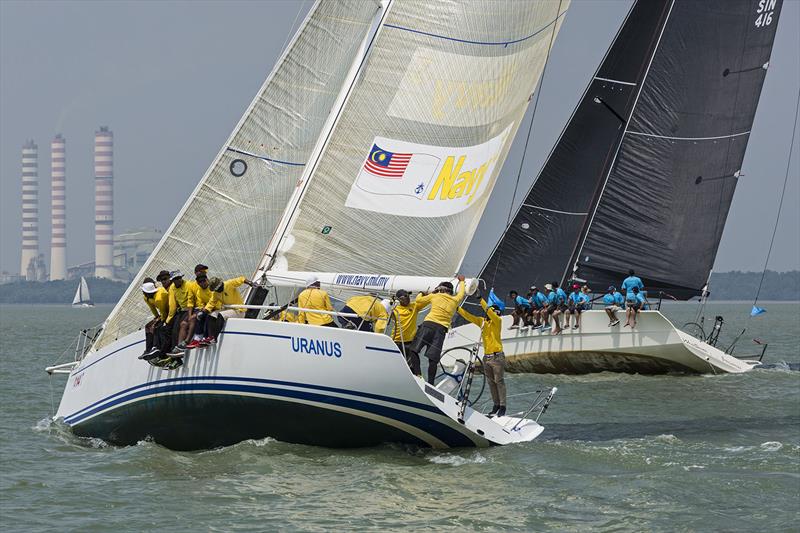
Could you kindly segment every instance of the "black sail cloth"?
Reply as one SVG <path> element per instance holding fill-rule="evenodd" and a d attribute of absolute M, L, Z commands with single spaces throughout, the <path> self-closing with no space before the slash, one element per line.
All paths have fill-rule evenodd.
<path fill-rule="evenodd" d="M 700 294 L 712 267 L 741 165 L 773 44 L 781 2 L 769 0 L 650 1 L 636 1 L 592 81 L 520 209 L 480 275 L 500 294 L 535 283 L 581 278 L 602 291 L 609 284 L 619 284 L 631 267 L 642 277 L 651 294 L 661 291 L 682 299 Z"/>

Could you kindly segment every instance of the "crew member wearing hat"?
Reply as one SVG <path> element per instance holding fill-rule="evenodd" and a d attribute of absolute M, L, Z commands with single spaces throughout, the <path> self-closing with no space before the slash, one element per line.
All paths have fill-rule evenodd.
<path fill-rule="evenodd" d="M 488 415 L 504 416 L 506 412 L 506 388 L 504 380 L 505 364 L 506 363 L 501 340 L 501 332 L 502 320 L 500 314 L 500 309 L 498 305 L 488 306 L 486 301 L 481 297 L 480 304 L 487 317 L 478 317 L 459 307 L 457 311 L 462 317 L 480 328 L 482 341 L 484 349 L 484 356 L 482 366 L 485 377 L 488 381 L 493 402 L 493 409 Z"/>
<path fill-rule="evenodd" d="M 168 297 L 165 299 L 166 292 L 161 288 L 157 288 L 153 279 L 148 277 L 143 280 L 142 290 L 144 301 L 151 311 L 153 315 L 153 319 L 148 322 L 145 326 L 146 343 L 145 350 L 139 358 L 143 359 L 152 357 L 158 354 L 158 349 L 153 350 L 154 346 L 156 328 L 160 326 L 163 321 L 166 317 L 168 312 Z"/>
<path fill-rule="evenodd" d="M 588 305 L 590 301 L 588 294 L 586 294 L 578 283 L 574 283 L 571 289 L 573 289 L 568 298 L 568 307 L 565 326 L 568 330 L 570 319 L 571 316 L 574 322 L 573 329 L 578 329 L 580 326 L 580 320 L 582 311 L 588 309 Z M 583 287 L 588 291 L 588 286 Z"/>
<path fill-rule="evenodd" d="M 345 302 L 345 306 L 341 309 L 341 313 L 357 314 L 359 317 L 353 317 L 339 316 L 339 321 L 342 326 L 349 329 L 354 329 L 364 331 L 374 331 L 382 334 L 387 325 L 388 315 L 383 305 L 381 300 L 376 293 L 371 293 L 366 295 L 360 295 L 352 297 Z"/>
<path fill-rule="evenodd" d="M 552 322 L 554 325 L 552 331 L 553 334 L 560 334 L 562 330 L 560 323 L 559 317 L 567 308 L 566 304 L 567 298 L 566 293 L 558 286 L 558 282 L 553 282 L 545 285 L 545 289 L 548 291 L 547 298 L 548 305 L 547 310 L 547 315 L 552 318 Z"/>
<path fill-rule="evenodd" d="M 255 284 L 244 277 L 244 275 L 239 277 L 230 279 L 224 281 L 218 277 L 211 278 L 209 282 L 209 288 L 212 293 L 211 297 L 204 309 L 214 320 L 209 322 L 208 326 L 209 330 L 209 338 L 206 340 L 207 344 L 214 344 L 218 335 L 225 323 L 225 319 L 235 317 L 240 317 L 244 316 L 245 308 L 226 308 L 226 306 L 243 305 L 244 301 L 238 289 L 243 284 L 253 287 Z"/>
<path fill-rule="evenodd" d="M 328 293 L 320 288 L 319 280 L 315 277 L 310 277 L 306 283 L 307 287 L 298 295 L 297 302 L 299 308 L 304 309 L 334 311 Z M 298 311 L 298 323 L 331 327 L 338 327 L 335 322 L 331 314 L 323 313 L 316 313 L 312 311 Z"/>
<path fill-rule="evenodd" d="M 529 300 L 521 296 L 515 290 L 511 290 L 509 295 L 515 307 L 513 313 L 512 311 L 513 322 L 509 329 L 516 329 L 520 327 L 520 319 L 522 319 L 522 326 L 528 326 L 529 324 L 528 317 L 531 310 L 531 305 Z"/>
<path fill-rule="evenodd" d="M 196 290 L 198 286 L 197 281 L 198 276 L 203 275 L 207 277 L 208 273 L 208 266 L 201 264 L 197 264 L 194 268 L 194 273 L 195 279 L 193 280 L 185 281 L 186 286 L 189 294 L 190 294 Z"/>
<path fill-rule="evenodd" d="M 542 328 L 546 320 L 547 299 L 544 293 L 540 291 L 536 285 L 533 285 L 530 290 L 531 295 L 530 300 L 532 309 L 531 316 L 532 316 L 535 328 Z"/>
<path fill-rule="evenodd" d="M 188 310 L 189 288 L 188 284 L 184 282 L 182 271 L 177 270 L 170 273 L 169 302 L 169 312 L 166 322 L 167 326 L 171 328 L 171 344 L 175 349 L 166 354 L 175 357 L 179 357 L 183 355 L 187 342 L 191 339 L 186 335 L 189 333 Z"/>
<path fill-rule="evenodd" d="M 621 293 L 612 285 L 608 287 L 607 293 L 603 297 L 604 309 L 609 318 L 609 328 L 618 325 L 620 321 L 616 316 L 616 312 L 622 309 L 625 300 Z"/>
<path fill-rule="evenodd" d="M 423 308 L 419 301 L 419 296 L 412 302 L 410 298 L 410 294 L 406 291 L 401 289 L 397 291 L 396 296 L 398 302 L 392 312 L 394 323 L 393 340 L 404 355 L 411 371 L 417 376 L 422 376 L 419 354 L 414 349 L 415 345 L 414 341 L 417 334 L 417 319 L 419 311 Z"/>
<path fill-rule="evenodd" d="M 444 281 L 430 294 L 418 296 L 416 301 L 423 309 L 430 305 L 431 309 L 420 327 L 416 337 L 414 351 L 420 355 L 425 349 L 425 355 L 428 359 L 427 382 L 434 385 L 438 364 L 441 357 L 441 352 L 446 334 L 451 325 L 452 318 L 465 295 L 464 275 L 459 274 L 457 278 L 459 280 L 457 293 L 453 295 L 453 286 L 451 282 Z"/>

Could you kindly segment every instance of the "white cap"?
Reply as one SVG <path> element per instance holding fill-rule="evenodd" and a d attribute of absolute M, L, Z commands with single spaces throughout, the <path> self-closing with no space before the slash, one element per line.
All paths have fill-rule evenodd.
<path fill-rule="evenodd" d="M 157 288 L 154 283 L 150 282 L 149 282 L 142 284 L 142 290 L 144 293 L 151 294 L 156 293 L 158 289 Z"/>
<path fill-rule="evenodd" d="M 306 280 L 306 285 L 307 287 L 319 281 L 318 277 L 316 276 L 309 276 Z"/>
<path fill-rule="evenodd" d="M 549 284 L 545 284 L 545 289 L 548 290 L 553 290 L 553 288 L 552 284 L 548 283 Z"/>
<path fill-rule="evenodd" d="M 179 277 L 182 278 L 183 276 L 182 272 L 180 270 L 176 270 L 171 272 L 170 273 L 170 280 L 173 280 Z"/>

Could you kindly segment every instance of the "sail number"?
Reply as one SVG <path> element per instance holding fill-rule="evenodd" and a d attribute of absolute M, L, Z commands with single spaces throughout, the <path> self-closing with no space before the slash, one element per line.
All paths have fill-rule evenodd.
<path fill-rule="evenodd" d="M 759 28 L 769 26 L 772 22 L 777 0 L 759 0 L 756 12 L 758 16 L 755 21 L 755 26 Z"/>

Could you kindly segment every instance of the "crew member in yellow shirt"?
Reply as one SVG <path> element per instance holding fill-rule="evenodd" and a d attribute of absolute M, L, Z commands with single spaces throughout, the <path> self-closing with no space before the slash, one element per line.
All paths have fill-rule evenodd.
<path fill-rule="evenodd" d="M 169 298 L 167 290 L 162 287 L 157 287 L 151 278 L 145 278 L 142 289 L 144 300 L 154 317 L 152 320 L 145 325 L 146 345 L 145 352 L 138 358 L 148 360 L 163 354 L 162 348 L 167 338 L 164 333 L 164 324 L 169 312 Z"/>
<path fill-rule="evenodd" d="M 464 318 L 480 328 L 484 351 L 484 356 L 482 365 L 484 374 L 488 380 L 493 404 L 493 409 L 488 415 L 504 416 L 506 412 L 506 388 L 504 380 L 505 360 L 501 338 L 501 332 L 502 320 L 500 314 L 500 308 L 496 305 L 488 306 L 486 301 L 481 296 L 480 303 L 487 317 L 478 317 L 461 308 L 456 311 Z"/>
<path fill-rule="evenodd" d="M 218 335 L 225 323 L 225 319 L 236 317 L 244 317 L 245 308 L 227 308 L 225 307 L 245 303 L 238 289 L 242 284 L 246 284 L 252 288 L 255 284 L 243 276 L 223 281 L 217 277 L 212 278 L 209 283 L 209 287 L 212 293 L 211 298 L 204 308 L 205 311 L 211 314 L 209 325 L 209 338 L 206 344 L 214 344 Z"/>
<path fill-rule="evenodd" d="M 171 328 L 171 343 L 174 349 L 166 355 L 174 357 L 181 357 L 184 353 L 185 348 L 189 339 L 187 335 L 189 327 L 188 316 L 188 303 L 190 291 L 188 285 L 183 279 L 183 274 L 178 270 L 170 272 L 169 303 L 169 313 L 166 322 L 167 326 Z"/>
<path fill-rule="evenodd" d="M 430 305 L 431 309 L 420 327 L 416 337 L 415 350 L 420 356 L 424 350 L 424 354 L 428 359 L 427 382 L 433 385 L 436 374 L 445 337 L 451 325 L 451 321 L 465 294 L 464 276 L 459 274 L 457 279 L 459 280 L 457 293 L 453 295 L 453 286 L 451 282 L 447 281 L 442 282 L 431 294 L 424 295 L 417 297 L 416 302 L 424 308 Z"/>
<path fill-rule="evenodd" d="M 419 300 L 419 295 L 415 301 L 411 301 L 409 293 L 404 290 L 398 290 L 395 296 L 399 302 L 392 311 L 394 324 L 393 336 L 393 340 L 401 351 L 405 356 L 410 369 L 416 376 L 422 376 L 419 355 L 414 349 L 414 342 L 417 332 L 417 319 L 419 310 L 423 307 Z"/>
<path fill-rule="evenodd" d="M 321 310 L 334 311 L 328 293 L 320 288 L 320 284 L 318 280 L 314 278 L 310 278 L 307 282 L 307 288 L 298 295 L 297 302 L 297 306 L 302 309 Z M 332 315 L 323 313 L 316 313 L 312 311 L 299 311 L 297 322 L 307 324 L 331 327 L 338 327 L 334 321 Z"/>
<path fill-rule="evenodd" d="M 190 343 L 186 345 L 186 349 L 192 349 L 200 347 L 203 340 L 208 337 L 207 322 L 208 313 L 204 309 L 211 299 L 212 293 L 209 287 L 209 281 L 206 274 L 202 272 L 196 276 L 195 284 L 195 288 L 189 292 L 188 300 L 189 316 L 189 331 L 186 337 L 192 339 Z"/>
<path fill-rule="evenodd" d="M 386 328 L 388 317 L 386 310 L 381 300 L 374 292 L 366 295 L 361 295 L 352 297 L 346 301 L 345 305 L 341 310 L 342 313 L 358 314 L 358 317 L 339 316 L 339 321 L 342 326 L 349 329 L 382 333 Z"/>

